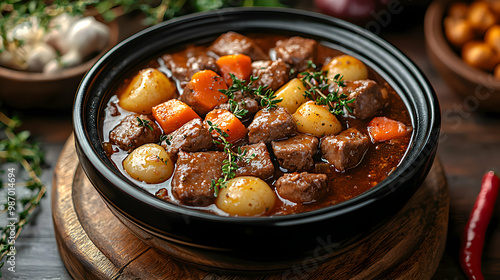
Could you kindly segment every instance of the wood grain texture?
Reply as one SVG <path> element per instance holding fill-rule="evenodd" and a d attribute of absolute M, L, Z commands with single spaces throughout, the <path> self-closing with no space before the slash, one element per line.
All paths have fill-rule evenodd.
<path fill-rule="evenodd" d="M 75 159 L 74 139 L 70 137 L 62 152 L 55 170 L 52 198 L 54 225 L 58 247 L 62 258 L 71 275 L 77 279 L 254 279 L 246 276 L 222 275 L 203 271 L 174 261 L 164 254 L 151 248 L 132 234 L 107 208 Z M 448 189 L 440 162 L 436 161 L 424 184 L 405 207 L 393 219 L 363 240 L 345 249 L 343 253 L 323 264 L 313 262 L 306 258 L 301 266 L 292 267 L 288 270 L 278 274 L 261 276 L 257 279 L 380 279 L 431 279 L 444 251 L 448 220 Z"/>
<path fill-rule="evenodd" d="M 65 193 L 60 191 L 64 189 L 69 189 L 71 190 L 76 168 L 78 167 L 78 162 L 74 145 L 73 135 L 67 143 L 66 143 L 60 156 L 54 172 L 54 177 L 52 197 L 52 212 L 57 244 L 62 259 L 71 275 L 77 279 L 111 279 L 116 277 L 119 272 L 100 250 L 91 243 L 87 242 L 88 237 L 83 228 L 73 225 L 78 225 L 79 221 L 74 208 L 71 193 Z M 70 239 L 72 242 L 65 242 Z M 70 265 L 75 263 L 79 265 Z M 69 153 L 65 151 L 73 151 Z"/>

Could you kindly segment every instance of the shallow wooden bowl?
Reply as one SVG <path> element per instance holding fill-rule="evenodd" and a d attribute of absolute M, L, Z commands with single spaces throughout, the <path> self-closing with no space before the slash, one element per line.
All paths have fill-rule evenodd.
<path fill-rule="evenodd" d="M 0 99 L 2 103 L 13 107 L 22 109 L 35 108 L 65 108 L 69 109 L 72 105 L 74 97 L 80 82 L 83 78 L 86 72 L 96 63 L 99 58 L 118 42 L 119 28 L 117 22 L 110 22 L 106 24 L 110 27 L 110 35 L 108 45 L 98 55 L 80 65 L 65 69 L 58 73 L 48 74 L 33 72 L 29 72 L 0 67 Z"/>
<path fill-rule="evenodd" d="M 463 99 L 463 106 L 471 111 L 479 110 L 484 111 L 500 113 L 500 80 L 494 78 L 492 74 L 474 68 L 466 64 L 452 48 L 444 36 L 443 25 L 443 20 L 451 1 L 443 0 L 439 0 L 433 2 L 429 7 L 425 16 L 425 34 L 427 51 L 430 59 L 446 83 Z"/>

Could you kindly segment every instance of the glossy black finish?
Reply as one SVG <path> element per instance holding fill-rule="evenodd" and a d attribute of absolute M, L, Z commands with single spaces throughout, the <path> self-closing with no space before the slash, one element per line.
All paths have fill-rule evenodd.
<path fill-rule="evenodd" d="M 306 260 L 320 262 L 338 253 L 348 245 L 367 235 L 397 212 L 421 185 L 431 167 L 436 152 L 440 123 L 439 107 L 434 91 L 419 69 L 405 56 L 393 46 L 371 33 L 354 25 L 326 16 L 310 12 L 288 9 L 251 8 L 247 9 L 230 9 L 187 16 L 152 27 L 126 40 L 107 53 L 88 73 L 82 82 L 76 97 L 73 116 L 77 150 L 81 164 L 90 180 L 116 215 L 135 233 L 149 244 L 182 260 L 203 266 L 236 271 L 249 270 L 270 271 L 284 269 L 292 265 L 299 265 Z M 405 101 L 412 118 L 414 132 L 408 153 L 398 169 L 385 180 L 370 190 L 355 198 L 337 205 L 305 213 L 283 216 L 246 218 L 222 217 L 189 209 L 157 199 L 135 185 L 116 170 L 102 148 L 100 121 L 111 89 L 129 72 L 160 53 L 190 43 L 210 42 L 226 31 L 296 35 L 317 39 L 325 45 L 357 57 L 383 77 Z"/>

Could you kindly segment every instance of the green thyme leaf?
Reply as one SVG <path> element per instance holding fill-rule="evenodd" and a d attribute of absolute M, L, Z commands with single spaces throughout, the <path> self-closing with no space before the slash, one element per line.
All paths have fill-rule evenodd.
<path fill-rule="evenodd" d="M 335 115 L 344 115 L 345 110 L 352 113 L 352 108 L 347 104 L 354 103 L 355 98 L 349 99 L 346 94 L 340 94 L 340 88 L 345 87 L 345 83 L 342 76 L 339 74 L 335 75 L 331 82 L 337 86 L 330 86 L 327 71 L 318 71 L 316 72 L 301 72 L 302 77 L 301 80 L 303 84 L 307 89 L 304 94 L 304 96 L 314 101 L 319 105 L 325 105 L 329 107 L 329 112 Z M 311 66 L 316 66 L 311 61 Z"/>
<path fill-rule="evenodd" d="M 172 137 L 172 136 L 162 134 L 160 137 L 160 144 L 164 142 L 168 145 L 171 145 Z"/>
<path fill-rule="evenodd" d="M 209 132 L 216 131 L 218 134 L 218 140 L 214 139 L 212 142 L 223 147 L 224 152 L 227 156 L 227 158 L 223 160 L 222 171 L 223 177 L 216 180 L 212 180 L 210 188 L 214 190 L 214 196 L 217 197 L 219 193 L 219 188 L 225 188 L 228 180 L 233 179 L 236 175 L 236 171 L 239 167 L 237 163 L 239 161 L 245 161 L 249 162 L 255 155 L 248 157 L 247 154 L 248 153 L 247 149 L 241 151 L 241 147 L 238 147 L 235 152 L 232 144 L 227 141 L 228 134 L 223 131 L 215 124 L 210 121 L 206 121 L 209 126 Z"/>
<path fill-rule="evenodd" d="M 234 99 L 229 99 L 229 102 L 228 100 L 230 111 L 238 118 L 243 118 L 248 112 L 248 110 L 241 108 L 240 107 L 239 103 L 233 100 Z"/>
<path fill-rule="evenodd" d="M 44 154 L 37 143 L 32 143 L 29 139 L 30 134 L 27 130 L 16 133 L 15 129 L 22 124 L 17 118 L 10 118 L 0 112 L 0 127 L 3 128 L 3 133 L 0 133 L 0 164 L 6 163 L 19 164 L 19 170 L 23 169 L 27 174 L 29 178 L 20 177 L 16 177 L 16 173 L 17 167 L 10 167 L 5 169 L 6 175 L 11 180 L 5 181 L 0 180 L 0 190 L 9 188 L 8 201 L 3 206 L 2 211 L 11 216 L 17 215 L 17 220 L 15 230 L 15 237 L 19 236 L 23 228 L 33 218 L 33 214 L 35 210 L 39 205 L 46 192 L 46 187 L 38 176 L 42 174 L 42 166 L 45 161 Z M 4 259 L 10 247 L 9 245 L 10 227 L 0 227 L 0 260 Z M 9 191 L 15 187 L 16 191 L 25 188 L 29 193 L 22 197 L 16 192 Z M 15 210 L 10 210 L 11 202 L 17 202 Z M 3 266 L 4 262 L 0 262 L 0 268 Z"/>
<path fill-rule="evenodd" d="M 276 104 L 282 101 L 284 99 L 277 99 L 277 97 L 272 89 L 268 89 L 266 90 L 263 86 L 259 86 L 259 87 L 254 93 L 254 95 L 258 96 L 260 99 L 260 104 L 263 108 L 268 109 L 269 109 L 273 108 L 277 106 Z"/>
<path fill-rule="evenodd" d="M 161 157 L 157 155 L 158 156 L 156 156 L 158 160 L 166 164 L 168 163 L 168 159 L 164 159 Z"/>
<path fill-rule="evenodd" d="M 145 127 L 152 131 L 154 131 L 154 128 L 150 125 L 150 121 L 148 120 L 142 119 L 139 117 L 137 117 L 137 119 L 139 127 Z"/>

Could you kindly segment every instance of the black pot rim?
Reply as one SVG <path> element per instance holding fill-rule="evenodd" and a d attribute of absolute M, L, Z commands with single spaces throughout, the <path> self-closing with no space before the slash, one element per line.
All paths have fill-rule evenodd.
<path fill-rule="evenodd" d="M 236 223 L 242 225 L 249 225 L 256 224 L 263 225 L 288 226 L 297 225 L 306 222 L 315 222 L 348 213 L 371 204 L 389 195 L 400 187 L 404 187 L 404 180 L 400 180 L 401 175 L 410 178 L 411 168 L 425 159 L 434 155 L 437 145 L 440 127 L 440 112 L 437 98 L 431 85 L 420 69 L 405 55 L 391 44 L 365 29 L 332 17 L 313 12 L 288 8 L 260 8 L 228 8 L 215 11 L 192 14 L 158 24 L 136 34 L 121 42 L 102 57 L 87 73 L 81 83 L 75 98 L 73 113 L 74 133 L 77 143 L 87 158 L 95 168 L 99 172 L 120 190 L 133 197 L 141 203 L 147 204 L 158 211 L 164 211 L 210 222 L 227 223 Z M 408 150 L 404 159 L 396 170 L 383 181 L 376 186 L 356 197 L 344 202 L 335 205 L 312 211 L 290 215 L 263 217 L 228 217 L 211 214 L 188 208 L 158 199 L 138 187 L 125 181 L 109 169 L 97 153 L 88 133 L 85 129 L 88 119 L 84 119 L 87 113 L 83 108 L 89 101 L 85 99 L 86 93 L 94 78 L 100 74 L 101 68 L 106 66 L 115 51 L 131 46 L 135 42 L 151 33 L 176 24 L 201 20 L 216 17 L 223 19 L 225 15 L 236 13 L 251 13 L 260 14 L 269 12 L 300 16 L 331 24 L 355 33 L 382 48 L 403 66 L 421 87 L 428 111 L 426 123 L 425 134 L 416 139 L 414 134 L 410 144 L 413 148 Z M 420 121 L 416 110 L 412 116 L 413 122 Z M 419 108 L 407 108 L 412 111 Z M 95 110 L 100 110 L 91 106 Z"/>

